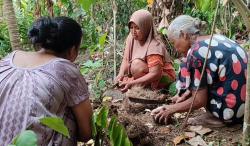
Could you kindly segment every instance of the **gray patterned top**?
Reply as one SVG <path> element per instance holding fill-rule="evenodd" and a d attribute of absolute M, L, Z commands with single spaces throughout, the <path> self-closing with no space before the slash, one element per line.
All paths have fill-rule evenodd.
<path fill-rule="evenodd" d="M 14 65 L 12 61 L 15 54 L 15 52 L 0 61 L 0 146 L 7 146 L 17 134 L 26 129 L 33 130 L 38 136 L 38 146 L 74 146 L 77 142 L 76 138 L 77 130 L 75 117 L 73 115 L 70 107 L 71 107 L 89 98 L 88 88 L 86 82 L 75 65 L 69 61 L 61 58 L 54 59 L 46 64 L 33 68 L 21 68 Z M 71 138 L 69 139 L 38 123 L 38 119 L 45 116 L 56 116 L 62 118 L 69 129 Z"/>

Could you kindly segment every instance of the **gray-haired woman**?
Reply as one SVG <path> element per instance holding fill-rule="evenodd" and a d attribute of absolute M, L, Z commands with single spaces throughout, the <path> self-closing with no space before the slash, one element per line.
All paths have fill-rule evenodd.
<path fill-rule="evenodd" d="M 204 114 L 195 118 L 189 119 L 189 124 L 204 124 L 212 126 L 221 126 L 225 124 L 241 123 L 244 115 L 244 106 L 246 94 L 246 81 L 247 63 L 248 59 L 244 49 L 239 46 L 238 44 L 222 35 L 216 35 L 212 38 L 210 50 L 208 47 L 211 36 L 201 36 L 200 31 L 201 21 L 190 16 L 186 15 L 182 15 L 173 20 L 168 29 L 168 36 L 170 40 L 174 45 L 178 52 L 182 53 L 185 57 L 183 58 L 180 66 L 180 70 L 177 83 L 178 94 L 173 99 L 174 105 L 165 105 L 157 108 L 152 111 L 152 114 L 157 122 L 163 123 L 161 122 L 167 123 L 170 116 L 175 113 L 180 112 L 187 112 L 191 105 L 195 91 L 199 90 L 193 104 L 193 109 L 198 109 L 202 107 L 206 108 L 207 112 Z M 204 75 L 201 77 L 202 68 L 206 57 L 207 57 L 207 63 L 206 63 Z"/>

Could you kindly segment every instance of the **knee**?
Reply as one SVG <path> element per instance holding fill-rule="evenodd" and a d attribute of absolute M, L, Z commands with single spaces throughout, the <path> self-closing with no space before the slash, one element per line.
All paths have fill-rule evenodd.
<path fill-rule="evenodd" d="M 146 74 L 147 72 L 148 74 L 148 68 L 147 63 L 140 59 L 136 59 L 132 61 L 131 66 L 131 72 L 134 78 L 138 78 Z"/>

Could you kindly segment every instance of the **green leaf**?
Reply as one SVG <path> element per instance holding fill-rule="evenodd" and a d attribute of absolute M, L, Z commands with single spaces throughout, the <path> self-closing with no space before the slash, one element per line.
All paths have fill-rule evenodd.
<path fill-rule="evenodd" d="M 13 145 L 18 146 L 37 146 L 37 136 L 34 132 L 30 130 L 27 130 L 22 132 L 14 139 L 13 144 Z M 10 144 L 9 146 L 11 146 Z"/>
<path fill-rule="evenodd" d="M 64 122 L 61 118 L 55 117 L 45 117 L 40 119 L 40 123 L 50 128 L 63 135 L 69 138 L 69 136 L 70 138 L 68 129 L 65 125 Z"/>
<path fill-rule="evenodd" d="M 171 83 L 173 81 L 171 80 L 166 76 L 162 76 L 161 80 L 160 78 L 160 83 L 163 83 L 167 85 Z"/>
<path fill-rule="evenodd" d="M 89 68 L 93 66 L 93 61 L 91 60 L 89 60 L 83 64 L 84 66 L 89 67 Z"/>
<path fill-rule="evenodd" d="M 68 2 L 68 0 L 61 0 L 61 1 L 65 6 Z"/>
<path fill-rule="evenodd" d="M 124 134 L 123 127 L 119 124 L 118 123 L 116 129 L 115 127 L 115 132 L 113 133 L 115 133 L 119 136 L 115 139 L 113 140 L 115 140 L 114 143 L 115 146 L 122 146 L 122 138 L 124 138 Z"/>
<path fill-rule="evenodd" d="M 178 71 L 180 67 L 180 62 L 177 58 L 175 61 L 174 59 L 174 67 L 175 71 Z"/>
<path fill-rule="evenodd" d="M 177 94 L 176 83 L 177 82 L 172 82 L 174 83 L 170 84 L 169 89 L 169 93 L 172 97 L 173 96 Z"/>
<path fill-rule="evenodd" d="M 96 137 L 97 133 L 96 120 L 97 116 L 96 112 L 95 112 L 92 117 L 91 121 L 92 135 L 94 137 Z"/>
<path fill-rule="evenodd" d="M 114 128 L 113 130 L 113 134 L 112 134 L 114 142 L 113 140 L 113 142 L 114 146 L 120 146 L 120 141 L 121 137 L 120 137 L 122 130 L 121 126 L 119 125 L 117 124 L 119 123 L 117 123 Z"/>
<path fill-rule="evenodd" d="M 127 136 L 124 143 L 124 146 L 133 146 L 131 142 Z"/>
<path fill-rule="evenodd" d="M 81 67 L 80 70 L 81 74 L 84 75 L 88 74 L 90 70 L 89 68 Z"/>
<path fill-rule="evenodd" d="M 106 41 L 107 35 L 108 33 L 107 32 L 103 34 L 99 39 L 99 43 L 101 48 L 103 48 Z"/>
<path fill-rule="evenodd" d="M 100 110 L 97 116 L 96 120 L 96 124 L 100 127 L 104 129 L 104 128 L 108 128 L 107 127 L 108 114 L 109 110 L 108 107 L 104 106 L 100 109 Z"/>
<path fill-rule="evenodd" d="M 118 122 L 115 116 L 113 116 L 110 121 L 108 129 L 109 135 L 109 136 L 111 143 L 112 146 L 132 146 L 132 144 L 129 139 L 127 135 L 124 127 L 119 123 Z"/>
<path fill-rule="evenodd" d="M 214 9 L 216 5 L 216 2 L 218 1 L 214 0 L 196 0 L 195 3 L 196 8 L 201 11 L 204 12 L 210 11 Z"/>
<path fill-rule="evenodd" d="M 161 28 L 160 31 L 161 34 L 163 35 L 167 35 L 167 29 L 165 28 Z"/>
<path fill-rule="evenodd" d="M 94 62 L 91 60 L 86 61 L 88 62 L 83 63 L 83 66 L 90 68 L 98 68 L 102 66 L 102 60 L 97 60 L 99 61 Z"/>
<path fill-rule="evenodd" d="M 101 67 L 102 65 L 102 60 L 97 60 L 99 61 L 94 62 L 92 66 L 92 67 L 97 68 Z"/>
<path fill-rule="evenodd" d="M 79 0 L 79 3 L 85 11 L 89 11 L 89 10 L 91 6 L 94 2 L 94 0 Z"/>
<path fill-rule="evenodd" d="M 113 131 L 115 124 L 117 121 L 115 117 L 113 115 L 110 121 L 108 129 L 109 133 L 109 135 L 112 142 L 113 140 L 113 136 L 112 138 Z"/>
<path fill-rule="evenodd" d="M 106 85 L 106 82 L 104 80 L 100 80 L 98 84 L 98 85 L 100 89 L 104 89 Z"/>

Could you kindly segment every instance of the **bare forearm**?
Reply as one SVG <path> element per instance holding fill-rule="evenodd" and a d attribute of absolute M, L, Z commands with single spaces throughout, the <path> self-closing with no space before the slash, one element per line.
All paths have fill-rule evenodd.
<path fill-rule="evenodd" d="M 75 105 L 72 109 L 76 118 L 78 126 L 79 140 L 82 141 L 86 142 L 87 141 L 91 138 L 91 133 L 92 133 L 91 129 L 91 125 L 92 109 L 89 98 L 88 100 L 82 102 L 77 105 Z"/>
<path fill-rule="evenodd" d="M 187 112 L 189 109 L 191 105 L 193 100 L 194 94 L 193 95 L 193 96 L 184 101 L 180 103 L 177 103 L 173 105 L 168 105 L 171 107 L 168 109 L 172 110 L 171 113 L 175 113 L 179 112 L 177 113 Z M 202 107 L 205 107 L 207 103 L 207 99 L 208 97 L 207 93 L 207 89 L 203 89 L 199 91 L 198 91 L 197 95 L 194 101 L 192 109 L 198 109 Z M 192 91 L 193 93 L 196 91 Z"/>
<path fill-rule="evenodd" d="M 133 81 L 133 84 L 140 85 L 144 86 L 149 84 L 160 79 L 161 75 L 162 74 L 154 73 L 149 73 L 151 72 L 148 73 L 145 75 Z"/>
<path fill-rule="evenodd" d="M 124 76 L 122 75 L 124 75 L 126 70 L 127 70 L 126 67 L 126 59 L 123 59 L 120 67 L 119 74 L 120 75 Z"/>

